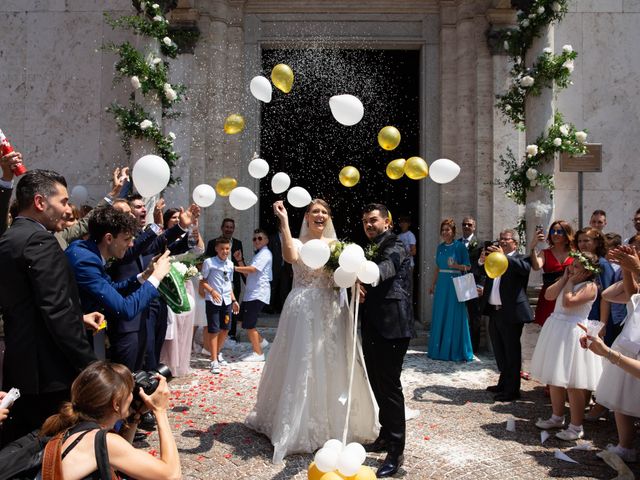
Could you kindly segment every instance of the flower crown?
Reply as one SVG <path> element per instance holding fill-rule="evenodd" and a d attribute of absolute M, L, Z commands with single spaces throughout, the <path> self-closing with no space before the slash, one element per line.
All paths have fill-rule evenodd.
<path fill-rule="evenodd" d="M 594 265 L 591 260 L 586 257 L 582 252 L 578 251 L 570 251 L 569 256 L 579 261 L 582 265 L 584 269 L 596 275 L 600 274 L 601 271 L 600 267 Z"/>

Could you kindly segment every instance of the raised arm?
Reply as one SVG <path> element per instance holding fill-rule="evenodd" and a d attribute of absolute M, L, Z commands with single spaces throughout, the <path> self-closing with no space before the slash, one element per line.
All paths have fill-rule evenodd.
<path fill-rule="evenodd" d="M 288 214 L 284 205 L 283 201 L 276 201 L 273 205 L 274 213 L 278 219 L 280 224 L 280 230 L 282 233 L 282 254 L 285 261 L 291 264 L 295 263 L 298 259 L 298 251 L 293 241 L 289 225 Z"/>
<path fill-rule="evenodd" d="M 531 268 L 536 271 L 544 267 L 544 255 L 542 251 L 538 251 L 536 247 L 539 243 L 544 241 L 544 233 L 538 230 L 535 234 L 533 239 L 530 244 L 530 256 Z"/>

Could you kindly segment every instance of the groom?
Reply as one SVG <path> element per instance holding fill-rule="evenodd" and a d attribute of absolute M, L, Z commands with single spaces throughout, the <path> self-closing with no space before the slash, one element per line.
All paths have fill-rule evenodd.
<path fill-rule="evenodd" d="M 411 300 L 409 293 L 410 283 L 410 259 L 402 242 L 390 230 L 391 225 L 388 210 L 383 204 L 369 204 L 364 208 L 362 220 L 365 233 L 374 246 L 375 253 L 372 259 L 379 267 L 380 277 L 378 281 L 370 286 L 360 286 L 362 309 L 362 345 L 369 381 L 379 407 L 380 434 L 375 442 L 364 447 L 371 452 L 388 452 L 387 456 L 376 474 L 378 478 L 393 476 L 402 464 L 405 441 L 405 408 L 401 382 L 400 378 L 404 359 L 413 330 L 413 318 Z"/>

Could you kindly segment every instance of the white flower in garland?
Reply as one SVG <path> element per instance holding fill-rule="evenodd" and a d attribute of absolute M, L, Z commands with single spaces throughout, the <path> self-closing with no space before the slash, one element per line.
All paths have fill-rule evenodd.
<path fill-rule="evenodd" d="M 188 269 L 188 268 L 185 264 L 181 262 L 176 261 L 171 263 L 171 264 L 178 272 L 181 276 L 183 276 L 187 273 Z"/>
<path fill-rule="evenodd" d="M 576 139 L 579 143 L 584 144 L 586 141 L 587 137 L 587 133 L 583 131 L 579 131 L 575 133 Z"/>
<path fill-rule="evenodd" d="M 568 53 L 569 53 L 573 52 L 573 48 L 572 45 L 568 44 L 567 44 L 562 47 L 563 52 Z"/>
<path fill-rule="evenodd" d="M 528 15 L 528 18 L 531 20 L 535 18 L 537 16 L 533 13 L 532 13 Z"/>
<path fill-rule="evenodd" d="M 154 59 L 153 57 L 152 63 L 153 65 L 157 65 L 161 63 L 162 61 L 159 57 L 155 57 Z"/>
<path fill-rule="evenodd" d="M 562 66 L 563 66 L 563 68 L 567 69 L 569 73 L 572 73 L 574 70 L 574 61 L 569 59 L 564 62 Z"/>
<path fill-rule="evenodd" d="M 168 135 L 171 139 L 172 141 L 176 139 L 176 137 L 175 133 L 170 131 L 168 134 Z"/>
<path fill-rule="evenodd" d="M 146 1 L 145 3 L 144 1 L 140 3 L 140 8 L 143 12 L 145 10 L 146 6 Z"/>
<path fill-rule="evenodd" d="M 543 53 L 549 55 L 553 53 L 553 52 L 552 48 L 548 47 L 546 47 L 543 49 Z"/>
<path fill-rule="evenodd" d="M 131 84 L 135 91 L 141 87 L 141 83 L 138 77 L 136 76 L 132 76 L 130 79 Z"/>
<path fill-rule="evenodd" d="M 560 147 L 562 144 L 562 139 L 557 137 L 553 139 L 553 145 L 556 147 Z"/>
<path fill-rule="evenodd" d="M 537 179 L 535 179 L 530 181 L 530 187 L 532 187 L 532 188 L 537 186 L 538 184 L 538 183 Z"/>
<path fill-rule="evenodd" d="M 560 2 L 554 1 L 551 6 L 552 11 L 556 13 L 560 12 L 561 8 Z"/>
<path fill-rule="evenodd" d="M 506 39 L 503 43 L 503 47 L 505 51 L 508 51 L 509 49 L 509 43 Z"/>
<path fill-rule="evenodd" d="M 177 94 L 170 84 L 169 83 L 165 83 L 163 87 L 163 89 L 164 93 L 168 100 L 172 102 L 176 100 L 177 98 Z"/>
<path fill-rule="evenodd" d="M 526 176 L 528 180 L 532 181 L 536 179 L 538 175 L 538 171 L 534 168 L 529 168 L 526 172 Z"/>
<path fill-rule="evenodd" d="M 527 28 L 528 27 L 530 23 L 528 19 L 526 19 L 526 18 L 522 20 L 521 25 L 523 28 Z"/>
<path fill-rule="evenodd" d="M 533 210 L 536 218 L 542 218 L 550 212 L 552 208 L 552 206 L 548 204 L 543 204 L 540 200 L 527 204 L 527 208 L 528 207 Z"/>
<path fill-rule="evenodd" d="M 534 144 L 527 145 L 526 150 L 526 152 L 528 157 L 532 157 L 538 154 L 539 149 L 537 145 L 535 144 Z"/>
<path fill-rule="evenodd" d="M 540 6 L 539 8 L 538 6 L 537 13 L 540 15 L 544 13 L 545 12 L 545 8 L 542 6 Z"/>
<path fill-rule="evenodd" d="M 171 46 L 172 45 L 172 41 L 170 37 L 167 36 L 162 39 L 163 43 L 167 46 Z"/>
<path fill-rule="evenodd" d="M 158 22 L 163 22 L 164 20 L 164 18 L 163 17 L 159 15 L 156 15 L 153 17 L 153 21 Z"/>
<path fill-rule="evenodd" d="M 505 107 L 505 111 L 508 112 L 510 112 L 512 109 L 511 105 L 506 105 Z"/>
<path fill-rule="evenodd" d="M 565 124 L 564 124 L 559 127 L 559 129 L 560 133 L 564 136 L 567 136 L 569 133 L 569 125 Z"/>
<path fill-rule="evenodd" d="M 160 8 L 159 5 L 160 4 L 154 3 L 152 6 L 152 8 L 156 10 Z"/>
<path fill-rule="evenodd" d="M 143 129 L 143 131 L 153 126 L 153 122 L 147 119 L 146 119 L 139 123 L 139 125 L 142 131 Z"/>
<path fill-rule="evenodd" d="M 524 88 L 528 88 L 532 86 L 533 85 L 535 81 L 533 77 L 526 75 L 520 80 L 520 86 Z"/>

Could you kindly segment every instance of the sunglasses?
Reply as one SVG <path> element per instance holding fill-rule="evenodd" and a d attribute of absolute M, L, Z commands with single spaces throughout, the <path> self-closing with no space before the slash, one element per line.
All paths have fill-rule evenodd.
<path fill-rule="evenodd" d="M 462 223 L 462 226 L 469 226 L 469 227 L 473 226 L 473 223 Z"/>
<path fill-rule="evenodd" d="M 552 235 L 564 235 L 567 233 L 562 229 L 553 229 L 548 232 Z"/>
<path fill-rule="evenodd" d="M 264 239 L 264 237 L 260 236 L 256 236 L 258 237 L 253 237 L 253 239 L 251 240 L 256 241 L 260 241 Z"/>
<path fill-rule="evenodd" d="M 223 276 L 225 281 L 228 280 L 228 273 L 225 269 L 223 272 Z"/>

